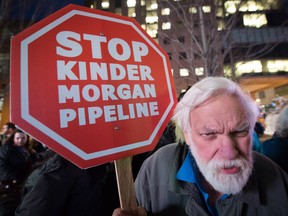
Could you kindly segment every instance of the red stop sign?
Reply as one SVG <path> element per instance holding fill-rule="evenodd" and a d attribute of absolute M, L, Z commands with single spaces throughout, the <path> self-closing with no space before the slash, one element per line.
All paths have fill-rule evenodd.
<path fill-rule="evenodd" d="M 80 167 L 85 168 L 151 150 L 154 148 L 169 120 L 176 100 L 172 75 L 167 54 L 147 34 L 133 19 L 105 12 L 74 5 L 69 5 L 15 36 L 12 40 L 11 67 L 11 120 L 23 130 Z"/>

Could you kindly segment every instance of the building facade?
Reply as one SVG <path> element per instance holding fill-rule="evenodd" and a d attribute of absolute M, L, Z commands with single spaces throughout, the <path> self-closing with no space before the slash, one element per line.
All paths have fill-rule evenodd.
<path fill-rule="evenodd" d="M 87 2 L 91 7 L 135 18 L 151 37 L 153 37 L 168 54 L 171 62 L 172 71 L 177 92 L 179 94 L 204 76 L 213 76 L 224 75 L 240 81 L 250 90 L 254 98 L 262 100 L 262 104 L 269 103 L 274 98 L 280 96 L 287 97 L 288 55 L 288 42 L 287 7 L 284 0 L 256 0 L 252 1 L 230 0 L 220 0 L 216 1 L 206 0 L 121 0 L 116 1 L 108 0 L 98 0 Z M 263 80 L 273 80 L 273 85 L 262 84 Z M 256 89 L 255 82 L 260 83 Z M 252 80 L 250 84 L 247 80 Z"/>

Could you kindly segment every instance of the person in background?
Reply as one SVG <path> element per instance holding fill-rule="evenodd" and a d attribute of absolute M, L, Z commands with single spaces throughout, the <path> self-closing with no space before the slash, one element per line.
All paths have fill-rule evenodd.
<path fill-rule="evenodd" d="M 97 216 L 111 216 L 114 210 L 119 204 L 119 198 L 117 189 L 116 178 L 113 164 L 111 163 L 100 165 L 87 169 L 82 169 L 73 164 L 59 155 L 54 153 L 43 165 L 33 171 L 33 172 L 28 178 L 24 187 L 22 199 L 15 213 L 15 216 Z"/>
<path fill-rule="evenodd" d="M 252 148 L 254 151 L 261 152 L 261 143 L 259 138 L 256 132 L 257 131 L 253 131 L 253 138 L 252 136 L 253 142 L 253 146 Z"/>
<path fill-rule="evenodd" d="M 288 158 L 287 160 L 288 154 L 288 105 L 281 110 L 281 111 L 279 115 L 278 120 L 276 123 L 276 130 L 272 138 L 269 139 L 263 142 L 261 146 L 261 153 L 262 153 L 271 159 L 275 162 L 284 170 L 288 173 Z"/>
<path fill-rule="evenodd" d="M 32 170 L 33 163 L 37 162 L 37 156 L 36 152 L 29 147 L 28 138 L 27 134 L 22 131 L 16 128 L 13 133 L 0 148 L 0 216 L 9 216 L 13 215 L 16 208 L 20 199 L 23 185 L 26 178 Z"/>
<path fill-rule="evenodd" d="M 254 129 L 256 133 L 258 136 L 259 137 L 263 136 L 265 129 L 265 128 L 260 121 L 257 121 L 255 125 L 255 128 Z"/>
<path fill-rule="evenodd" d="M 39 153 L 43 152 L 47 150 L 47 147 L 40 142 L 38 141 L 34 138 L 30 136 L 29 138 L 29 142 L 32 149 L 33 149 L 38 153 Z"/>
<path fill-rule="evenodd" d="M 264 134 L 272 136 L 275 133 L 276 123 L 278 121 L 279 113 L 280 111 L 279 107 L 277 107 L 273 110 L 271 109 L 267 115 L 265 119 L 265 123 L 266 127 L 265 126 Z"/>
<path fill-rule="evenodd" d="M 2 142 L 1 140 L 2 145 L 4 144 L 7 139 L 11 136 L 16 128 L 14 123 L 10 122 L 7 122 L 7 123 L 3 125 L 1 133 L 2 133 Z"/>
<path fill-rule="evenodd" d="M 143 163 L 135 182 L 135 191 L 139 205 L 138 209 L 131 211 L 118 208 L 113 212 L 113 216 L 134 215 L 175 215 L 179 216 L 186 215 L 190 216 L 199 215 L 203 216 L 207 215 L 220 216 L 225 215 L 258 216 L 267 216 L 274 215 L 283 216 L 288 215 L 288 175 L 278 166 L 266 157 L 252 150 L 252 137 L 259 110 L 254 101 L 237 84 L 230 80 L 222 77 L 207 77 L 191 87 L 186 93 L 175 109 L 173 119 L 176 126 L 176 135 L 181 142 L 170 144 L 162 147 L 147 159 Z"/>

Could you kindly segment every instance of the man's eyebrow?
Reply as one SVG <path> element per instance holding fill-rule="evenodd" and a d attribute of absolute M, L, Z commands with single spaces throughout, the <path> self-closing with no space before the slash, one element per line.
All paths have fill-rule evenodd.
<path fill-rule="evenodd" d="M 240 124 L 234 129 L 238 130 L 242 131 L 240 130 L 245 130 L 250 128 L 250 124 L 247 122 L 243 122 L 245 123 Z"/>
<path fill-rule="evenodd" d="M 219 129 L 215 128 L 211 128 L 206 126 L 204 127 L 199 131 L 201 131 L 207 133 L 207 132 L 210 133 L 214 133 L 219 131 Z"/>

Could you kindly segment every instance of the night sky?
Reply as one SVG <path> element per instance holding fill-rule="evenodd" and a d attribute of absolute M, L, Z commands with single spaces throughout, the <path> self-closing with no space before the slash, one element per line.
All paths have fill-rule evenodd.
<path fill-rule="evenodd" d="M 69 4 L 85 5 L 84 4 L 85 0 L 11 0 L 13 6 L 11 12 L 5 15 L 10 17 L 9 18 L 9 19 L 16 20 L 33 20 L 37 22 L 38 21 Z"/>

